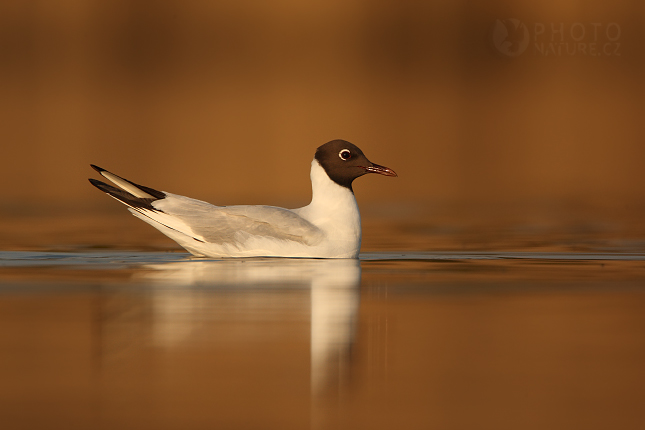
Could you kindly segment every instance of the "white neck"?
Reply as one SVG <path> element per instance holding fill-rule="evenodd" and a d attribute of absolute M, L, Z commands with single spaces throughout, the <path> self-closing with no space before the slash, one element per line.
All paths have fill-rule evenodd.
<path fill-rule="evenodd" d="M 353 192 L 347 188 L 342 186 L 331 180 L 318 161 L 313 159 L 310 175 L 312 186 L 312 201 L 310 206 L 318 206 L 330 209 L 334 209 L 342 205 L 349 203 L 356 205 L 356 201 Z"/>
<path fill-rule="evenodd" d="M 314 224 L 324 229 L 326 226 L 336 229 L 347 230 L 347 233 L 360 236 L 360 215 L 355 197 L 352 191 L 345 187 L 339 185 L 330 179 L 325 171 L 315 158 L 312 162 L 311 173 L 310 175 L 312 184 L 312 200 L 309 205 L 297 210 L 299 214 Z"/>

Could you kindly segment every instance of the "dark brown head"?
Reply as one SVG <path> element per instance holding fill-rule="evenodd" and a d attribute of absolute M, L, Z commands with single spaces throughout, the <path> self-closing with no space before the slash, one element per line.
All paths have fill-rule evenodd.
<path fill-rule="evenodd" d="M 352 184 L 353 180 L 367 173 L 375 173 L 387 176 L 398 176 L 394 171 L 386 167 L 370 162 L 359 148 L 351 143 L 343 140 L 333 140 L 319 147 L 316 152 L 315 158 L 323 168 L 329 177 L 338 184 L 352 190 Z"/>

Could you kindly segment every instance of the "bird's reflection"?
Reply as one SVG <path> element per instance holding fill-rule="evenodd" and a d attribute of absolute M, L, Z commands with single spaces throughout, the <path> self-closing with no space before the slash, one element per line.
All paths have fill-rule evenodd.
<path fill-rule="evenodd" d="M 320 394 L 343 383 L 349 363 L 349 352 L 354 339 L 356 325 L 355 321 L 359 303 L 359 288 L 361 276 L 360 261 L 353 259 L 317 260 L 309 259 L 256 259 L 207 261 L 193 259 L 185 261 L 146 266 L 146 270 L 136 273 L 136 279 L 152 285 L 153 343 L 167 346 L 188 341 L 195 336 L 195 328 L 199 325 L 191 315 L 208 313 L 208 318 L 224 320 L 234 314 L 236 319 L 245 315 L 259 324 L 270 319 L 310 321 L 311 383 L 312 394 Z M 260 325 L 254 327 L 255 335 L 264 328 Z M 231 333 L 231 337 L 238 336 L 238 332 Z M 218 303 L 211 302 L 215 296 Z"/>

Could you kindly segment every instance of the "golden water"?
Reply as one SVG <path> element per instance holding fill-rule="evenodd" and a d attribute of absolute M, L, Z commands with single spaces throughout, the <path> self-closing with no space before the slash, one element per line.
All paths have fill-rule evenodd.
<path fill-rule="evenodd" d="M 118 217 L 95 220 L 79 218 L 68 228 L 51 220 L 40 227 L 31 220 L 38 237 L 23 238 L 24 246 L 6 244 L 0 258 L 0 418 L 5 429 L 202 429 L 435 429 L 571 429 L 642 428 L 645 423 L 645 256 L 634 243 L 610 239 L 602 232 L 567 241 L 558 235 L 542 236 L 540 244 L 499 250 L 473 249 L 482 239 L 467 242 L 467 233 L 440 234 L 417 226 L 416 233 L 403 231 L 398 223 L 366 222 L 366 244 L 360 261 L 290 260 L 260 259 L 215 261 L 191 258 L 148 227 Z M 432 251 L 431 239 L 447 250 Z M 573 243 L 586 243 L 584 250 L 574 250 Z"/>
<path fill-rule="evenodd" d="M 643 2 L 628 0 L 585 2 L 571 0 L 458 2 L 354 1 L 294 2 L 95 0 L 0 2 L 0 252 L 0 429 L 280 429 L 645 429 L 645 221 L 643 168 L 645 131 Z M 100 177 L 88 165 L 94 163 L 137 183 L 219 204 L 269 204 L 296 208 L 310 202 L 309 168 L 316 147 L 333 138 L 348 139 L 362 148 L 371 160 L 396 170 L 398 178 L 370 177 L 357 180 L 354 187 L 363 217 L 363 252 L 361 262 L 267 260 L 195 261 L 155 230 L 132 217 L 85 180 Z M 516 58 L 502 57 L 492 38 L 506 18 L 517 18 L 530 32 L 526 51 Z M 552 45 L 553 56 L 535 48 Z"/>

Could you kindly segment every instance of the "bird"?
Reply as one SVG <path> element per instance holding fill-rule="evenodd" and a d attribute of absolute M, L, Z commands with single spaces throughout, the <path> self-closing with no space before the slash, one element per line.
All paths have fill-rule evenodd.
<path fill-rule="evenodd" d="M 264 205 L 241 205 L 219 206 L 195 199 L 139 185 L 92 164 L 90 166 L 115 186 L 90 178 L 91 184 L 127 206 L 129 211 L 136 217 L 151 225 L 197 257 L 225 258 L 273 257 L 296 258 L 358 258 L 361 244 L 361 218 L 351 183 L 357 178 L 369 173 L 393 177 L 398 176 L 392 169 L 370 162 L 359 147 L 345 140 L 337 139 L 328 142 L 317 148 L 311 164 L 310 177 L 312 185 L 312 199 L 309 205 L 294 210 Z"/>

